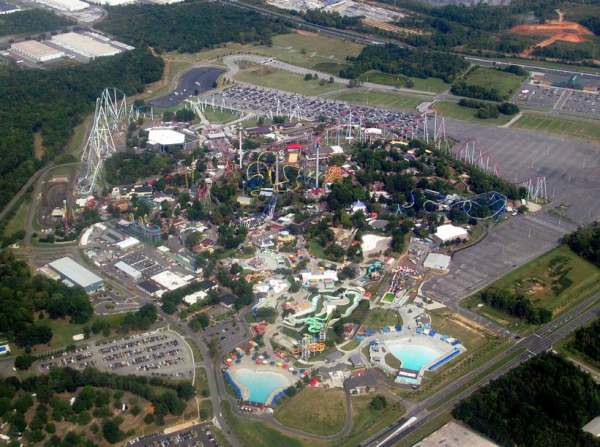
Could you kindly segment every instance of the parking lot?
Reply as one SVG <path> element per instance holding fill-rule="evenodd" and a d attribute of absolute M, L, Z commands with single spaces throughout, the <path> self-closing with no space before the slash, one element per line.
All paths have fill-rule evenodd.
<path fill-rule="evenodd" d="M 234 322 L 238 318 L 230 317 L 220 322 L 212 325 L 202 330 L 202 334 L 207 341 L 213 339 L 219 342 L 223 346 L 232 346 L 241 343 L 245 338 L 245 333 L 241 325 L 238 321 L 234 327 Z"/>
<path fill-rule="evenodd" d="M 122 374 L 136 374 L 187 378 L 191 376 L 193 368 L 192 355 L 187 345 L 177 333 L 165 331 L 137 334 L 115 340 L 100 342 L 80 347 L 75 352 L 67 353 L 40 361 L 39 366 L 40 371 L 43 372 L 54 366 L 70 366 L 76 369 L 83 369 L 89 367 L 96 367 L 100 370 Z"/>
<path fill-rule="evenodd" d="M 129 441 L 125 446 L 136 447 L 199 447 L 203 446 L 206 447 L 211 446 L 218 447 L 218 444 L 209 428 L 210 423 L 195 425 L 192 429 L 184 429 L 181 433 L 163 434 L 155 434 L 143 436 Z"/>
<path fill-rule="evenodd" d="M 564 110 L 592 115 L 600 115 L 600 95 L 593 93 L 577 91 L 571 91 L 568 97 L 561 107 Z"/>
<path fill-rule="evenodd" d="M 190 96 L 197 90 L 199 95 L 212 89 L 213 84 L 226 70 L 220 68 L 204 67 L 196 68 L 182 75 L 178 82 L 177 88 L 167 95 L 148 102 L 148 104 L 158 107 L 171 107 L 177 105 Z"/>
<path fill-rule="evenodd" d="M 414 123 L 415 115 L 394 110 L 380 109 L 372 107 L 352 106 L 342 101 L 335 101 L 314 97 L 309 97 L 297 94 L 286 94 L 281 92 L 244 85 L 238 85 L 225 90 L 214 96 L 215 104 L 224 104 L 228 107 L 261 114 L 288 115 L 294 114 L 302 119 L 316 121 L 321 117 L 328 121 L 337 120 L 342 113 L 350 108 L 358 109 L 363 115 L 366 122 L 381 123 L 395 123 L 409 126 Z M 207 100 L 212 101 L 213 96 Z"/>
<path fill-rule="evenodd" d="M 520 96 L 516 102 L 518 104 L 522 103 L 529 106 L 550 109 L 552 109 L 556 107 L 560 98 L 566 93 L 565 89 L 545 86 L 538 86 L 527 84 L 523 84 L 521 88 L 523 90 L 529 90 L 529 92 Z"/>

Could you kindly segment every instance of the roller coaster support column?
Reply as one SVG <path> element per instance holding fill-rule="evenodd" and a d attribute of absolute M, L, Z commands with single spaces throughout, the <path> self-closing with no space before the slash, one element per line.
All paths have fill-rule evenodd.
<path fill-rule="evenodd" d="M 239 167 L 241 171 L 242 169 L 242 161 L 243 157 L 242 144 L 242 133 L 243 127 L 241 123 L 240 123 L 238 127 L 239 133 Z"/>
<path fill-rule="evenodd" d="M 319 187 L 319 164 L 320 144 L 320 140 L 316 140 L 316 173 L 315 178 L 316 184 L 315 188 L 318 189 Z"/>

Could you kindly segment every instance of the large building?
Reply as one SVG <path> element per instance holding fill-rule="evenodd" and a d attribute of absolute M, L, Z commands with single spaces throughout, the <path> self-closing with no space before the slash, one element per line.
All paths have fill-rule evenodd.
<path fill-rule="evenodd" d="M 52 42 L 57 45 L 88 58 L 92 59 L 97 57 L 108 56 L 119 54 L 122 50 L 111 46 L 107 44 L 78 33 L 71 32 L 63 34 L 59 34 L 52 37 Z"/>
<path fill-rule="evenodd" d="M 59 275 L 67 284 L 78 285 L 84 288 L 86 292 L 90 293 L 102 288 L 104 284 L 104 280 L 89 270 L 83 267 L 68 257 L 64 257 L 48 264 L 48 267 Z"/>
<path fill-rule="evenodd" d="M 426 268 L 437 270 L 448 270 L 451 260 L 450 256 L 445 255 L 437 253 L 430 253 L 425 260 L 423 266 Z"/>
<path fill-rule="evenodd" d="M 459 239 L 464 240 L 469 238 L 468 231 L 461 227 L 453 226 L 455 225 L 446 224 L 438 227 L 436 233 L 434 234 L 434 238 L 437 242 L 442 243 Z"/>
<path fill-rule="evenodd" d="M 76 0 L 35 0 L 39 3 L 50 7 L 56 9 L 64 11 L 77 11 L 85 9 L 89 7 L 89 4 L 82 1 Z"/>
<path fill-rule="evenodd" d="M 56 49 L 37 41 L 30 40 L 17 43 L 11 45 L 11 49 L 28 57 L 36 61 L 45 62 L 60 58 L 64 56 L 64 52 Z"/>
<path fill-rule="evenodd" d="M 147 144 L 147 148 L 160 152 L 165 152 L 169 146 L 176 146 L 183 149 L 185 144 L 185 134 L 181 133 L 169 128 L 168 129 L 162 128 L 155 128 L 150 130 L 149 128 Z"/>

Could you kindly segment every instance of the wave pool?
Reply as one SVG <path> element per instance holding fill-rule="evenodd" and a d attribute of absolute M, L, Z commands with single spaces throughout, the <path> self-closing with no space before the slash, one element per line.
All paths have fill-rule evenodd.
<path fill-rule="evenodd" d="M 256 371 L 248 369 L 240 369 L 233 372 L 233 378 L 238 385 L 243 385 L 247 390 L 249 396 L 244 396 L 244 399 L 261 403 L 268 403 L 267 401 L 273 392 L 282 390 L 292 385 L 292 381 L 282 373 L 270 371 Z"/>
<path fill-rule="evenodd" d="M 413 343 L 406 341 L 391 343 L 387 343 L 387 347 L 390 352 L 402 362 L 402 368 L 420 371 L 422 367 L 430 363 L 446 353 L 438 349 L 417 343 Z"/>

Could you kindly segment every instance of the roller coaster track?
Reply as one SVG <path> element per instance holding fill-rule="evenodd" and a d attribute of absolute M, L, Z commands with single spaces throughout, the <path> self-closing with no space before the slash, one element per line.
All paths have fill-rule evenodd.
<path fill-rule="evenodd" d="M 134 105 L 129 105 L 126 94 L 117 88 L 109 87 L 103 90 L 101 96 L 97 98 L 93 124 L 82 155 L 82 160 L 87 162 L 86 176 L 78 181 L 78 195 L 83 196 L 91 195 L 95 188 L 105 160 L 117 151 L 114 143 L 113 134 L 119 132 L 122 127 L 142 116 L 154 117 L 152 108 L 147 109 L 139 108 Z"/>
<path fill-rule="evenodd" d="M 475 139 L 468 139 L 460 145 L 457 145 L 452 148 L 447 150 L 449 154 L 463 162 L 471 165 L 481 170 L 490 175 L 500 178 L 517 187 L 522 187 L 526 189 L 529 200 L 535 200 L 539 198 L 547 199 L 546 177 L 532 177 L 523 181 L 510 182 L 503 178 L 501 170 L 495 158 L 491 155 L 486 153 L 480 142 Z"/>

